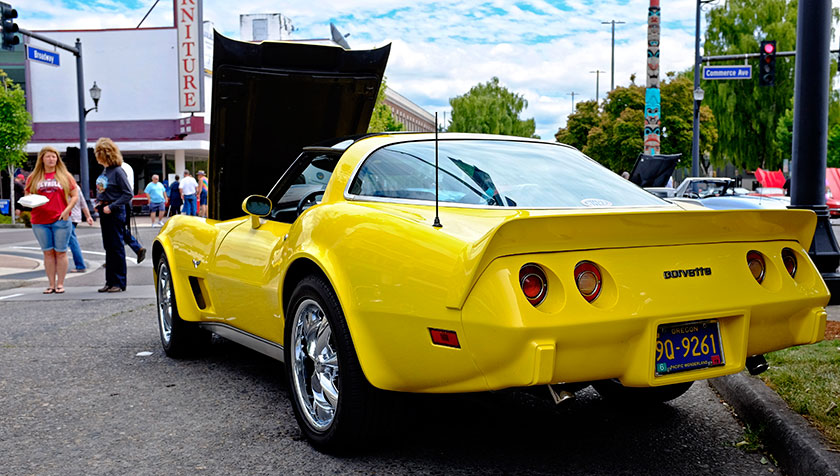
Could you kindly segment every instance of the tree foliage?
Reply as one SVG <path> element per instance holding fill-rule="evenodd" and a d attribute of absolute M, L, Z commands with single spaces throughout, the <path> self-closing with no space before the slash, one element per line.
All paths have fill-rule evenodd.
<path fill-rule="evenodd" d="M 794 57 L 777 57 L 775 86 L 769 87 L 758 86 L 758 78 L 752 80 L 708 81 L 703 84 L 705 91 L 704 103 L 709 105 L 714 113 L 720 136 L 712 155 L 712 161 L 716 164 L 731 162 L 737 167 L 752 169 L 759 167 L 770 169 L 779 168 L 783 157 L 778 131 L 779 122 L 790 106 L 794 88 Z M 794 51 L 796 47 L 797 0 L 729 0 L 707 13 L 708 25 L 704 47 L 705 55 L 720 55 L 758 52 L 761 40 L 775 40 L 777 51 Z M 757 76 L 758 61 L 753 59 L 751 63 Z"/>
<path fill-rule="evenodd" d="M 555 137 L 560 142 L 574 146 L 589 156 L 618 173 L 631 170 L 638 156 L 643 150 L 645 87 L 632 84 L 626 87 L 617 87 L 608 94 L 600 111 L 593 100 L 577 103 L 575 112 L 568 117 L 566 127 L 559 129 Z M 662 154 L 682 153 L 681 166 L 690 165 L 691 159 L 693 108 L 693 83 L 684 75 L 675 77 L 671 74 L 669 79 L 661 83 L 661 125 L 663 132 L 661 138 Z M 704 106 L 700 113 L 701 153 L 710 150 L 717 137 L 717 131 L 714 125 L 711 110 Z"/>
<path fill-rule="evenodd" d="M 385 98 L 385 93 L 387 86 L 385 77 L 383 77 L 377 96 L 374 108 L 369 125 L 368 132 L 400 131 L 404 129 L 404 125 L 396 121 L 390 107 L 384 102 Z"/>
<path fill-rule="evenodd" d="M 520 119 L 519 115 L 527 105 L 527 101 L 521 95 L 512 92 L 500 85 L 498 77 L 493 77 L 490 81 L 475 86 L 467 93 L 449 100 L 452 110 L 452 117 L 447 131 L 454 132 L 465 132 L 499 134 L 527 137 L 535 137 L 535 122 L 533 118 L 525 120 Z"/>
<path fill-rule="evenodd" d="M 4 71 L 0 70 L 0 168 L 6 167 L 11 171 L 15 167 L 22 165 L 26 159 L 24 148 L 29 141 L 33 133 L 31 116 L 26 110 L 24 93 L 22 89 L 9 78 Z"/>

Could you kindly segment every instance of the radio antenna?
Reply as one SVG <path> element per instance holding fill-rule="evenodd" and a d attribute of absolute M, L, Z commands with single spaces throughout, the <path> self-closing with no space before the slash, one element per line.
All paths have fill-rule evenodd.
<path fill-rule="evenodd" d="M 435 194 L 435 217 L 433 225 L 435 227 L 442 227 L 439 217 L 439 170 L 438 147 L 438 116 L 436 111 L 435 114 L 435 185 L 436 189 Z"/>

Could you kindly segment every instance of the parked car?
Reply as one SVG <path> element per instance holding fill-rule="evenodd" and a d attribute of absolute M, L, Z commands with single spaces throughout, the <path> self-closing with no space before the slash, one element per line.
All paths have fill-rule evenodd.
<path fill-rule="evenodd" d="M 688 177 L 676 188 L 675 197 L 680 198 L 694 199 L 705 207 L 718 210 L 739 209 L 786 209 L 790 203 L 789 197 L 780 196 L 772 196 L 752 194 L 747 189 L 735 186 L 735 179 L 723 177 Z"/>
<path fill-rule="evenodd" d="M 708 210 L 660 200 L 566 145 L 516 137 L 429 133 L 363 134 L 305 146 L 292 156 L 266 146 L 277 143 L 277 131 L 285 131 L 292 143 L 313 130 L 364 132 L 385 64 L 373 74 L 345 50 L 307 45 L 301 60 L 313 77 L 288 75 L 288 46 L 220 43 L 217 35 L 214 67 L 211 177 L 226 177 L 228 160 L 255 172 L 252 180 L 221 180 L 211 187 L 211 219 L 179 215 L 168 220 L 152 244 L 160 339 L 167 356 L 199 356 L 211 332 L 283 361 L 293 410 L 303 435 L 320 451 L 346 451 L 370 441 L 390 392 L 445 393 L 538 387 L 562 400 L 591 384 L 606 398 L 642 403 L 667 401 L 683 394 L 694 381 L 762 368 L 762 353 L 822 339 L 829 293 L 808 255 L 817 217 L 808 210 Z M 341 70 L 329 70 L 336 80 L 312 72 L 321 55 L 353 70 L 352 87 L 343 88 Z M 292 131 L 270 126 L 280 105 L 299 112 Z M 343 105 L 326 115 L 330 102 L 313 101 L 311 111 L 287 101 L 304 99 L 301 90 Z M 229 204 L 242 196 L 239 216 L 226 216 Z M 269 170 L 280 168 L 272 185 L 260 187 Z M 338 110 L 362 112 L 335 120 Z"/>

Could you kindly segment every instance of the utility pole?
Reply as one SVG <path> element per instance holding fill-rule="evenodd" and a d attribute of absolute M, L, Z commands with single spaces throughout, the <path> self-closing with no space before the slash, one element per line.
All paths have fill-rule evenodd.
<path fill-rule="evenodd" d="M 597 70 L 593 71 L 589 72 L 592 73 L 596 74 L 596 106 L 598 106 L 599 102 L 599 78 L 601 73 L 605 73 L 605 71 Z"/>
<path fill-rule="evenodd" d="M 614 90 L 614 65 L 615 53 L 614 55 L 615 47 L 615 24 L 623 24 L 626 22 L 612 20 L 608 22 L 602 22 L 602 24 L 611 24 L 611 34 L 612 32 L 611 41 L 611 82 L 610 91 Z"/>
<path fill-rule="evenodd" d="M 576 97 L 574 96 L 580 94 L 573 91 L 574 92 L 567 93 L 567 95 L 571 95 L 572 103 L 572 113 L 576 112 L 575 111 L 575 101 L 574 98 Z"/>

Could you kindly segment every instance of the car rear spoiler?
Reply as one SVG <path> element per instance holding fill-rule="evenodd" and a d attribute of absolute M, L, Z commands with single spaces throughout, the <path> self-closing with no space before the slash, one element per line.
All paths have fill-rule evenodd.
<path fill-rule="evenodd" d="M 816 214 L 809 210 L 682 210 L 623 212 L 607 209 L 600 213 L 596 211 L 572 215 L 519 215 L 504 222 L 493 231 L 464 251 L 458 272 L 470 277 L 463 287 L 450 289 L 446 306 L 453 308 L 461 308 L 474 284 L 491 262 L 499 257 L 523 254 L 591 250 L 729 242 L 757 242 L 787 240 L 797 241 L 806 250 L 810 248 L 816 225 Z"/>

